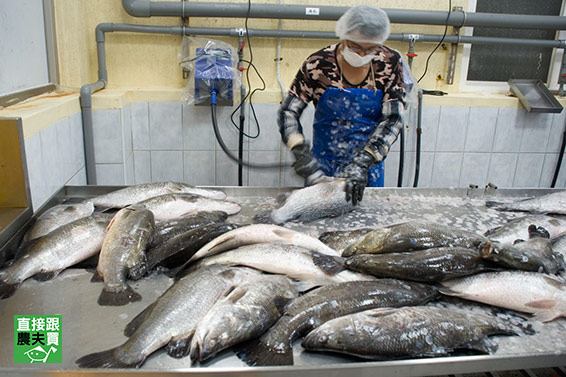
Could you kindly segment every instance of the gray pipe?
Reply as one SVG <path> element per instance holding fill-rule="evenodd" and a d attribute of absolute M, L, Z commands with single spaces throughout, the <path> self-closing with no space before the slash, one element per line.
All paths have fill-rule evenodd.
<path fill-rule="evenodd" d="M 135 17 L 150 17 L 155 16 L 178 17 L 206 17 L 243 18 L 247 16 L 252 18 L 293 19 L 322 20 L 336 20 L 349 8 L 338 6 L 301 5 L 265 4 L 252 4 L 248 16 L 248 4 L 244 3 L 183 2 L 172 2 L 141 0 L 122 0 L 122 4 L 127 13 Z M 566 30 L 566 17 L 533 15 L 501 14 L 466 12 L 455 12 L 439 11 L 407 10 L 403 9 L 385 9 L 392 23 L 411 24 L 445 25 L 461 27 L 466 26 L 476 26 L 502 28 L 542 29 L 559 30 Z M 317 10 L 315 16 L 311 12 L 307 12 L 307 8 Z"/>
<path fill-rule="evenodd" d="M 107 23 L 101 23 L 96 28 L 98 71 L 98 81 L 82 86 L 80 92 L 80 98 L 83 123 L 83 132 L 85 152 L 85 167 L 87 175 L 87 184 L 96 184 L 96 177 L 92 114 L 92 94 L 104 88 L 108 81 L 106 65 L 105 46 L 105 32 L 127 32 L 161 34 L 186 35 L 225 36 L 237 37 L 242 34 L 242 29 L 216 28 L 202 28 L 171 26 L 155 26 Z M 445 36 L 445 42 L 450 43 L 506 44 L 562 48 L 566 47 L 566 40 L 546 40 L 512 39 L 484 37 Z M 294 38 L 336 39 L 334 32 L 324 32 L 308 31 L 248 29 L 249 35 L 255 37 Z M 389 40 L 395 41 L 408 41 L 437 42 L 441 40 L 443 36 L 437 35 L 411 34 L 391 34 Z M 150 2 L 138 0 L 133 2 L 129 1 L 130 5 L 141 3 L 145 4 Z"/>

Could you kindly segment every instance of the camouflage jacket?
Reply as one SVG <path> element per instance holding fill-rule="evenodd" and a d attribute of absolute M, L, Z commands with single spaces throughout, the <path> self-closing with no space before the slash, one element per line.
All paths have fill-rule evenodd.
<path fill-rule="evenodd" d="M 337 61 L 336 51 L 339 44 L 334 44 L 316 52 L 308 57 L 297 74 L 286 97 L 279 110 L 278 122 L 283 141 L 287 144 L 290 135 L 297 133 L 302 134 L 302 126 L 300 122 L 300 116 L 310 101 L 316 106 L 320 98 L 328 87 L 347 88 L 365 88 L 382 90 L 384 95 L 382 105 L 382 118 L 368 141 L 366 148 L 370 150 L 378 162 L 382 161 L 387 154 L 392 143 L 397 139 L 402 123 L 403 100 L 405 93 L 403 82 L 403 68 L 400 55 L 395 51 L 383 45 L 381 51 L 372 61 L 374 73 L 370 69 L 365 79 L 359 85 L 353 85 L 342 77 Z"/>

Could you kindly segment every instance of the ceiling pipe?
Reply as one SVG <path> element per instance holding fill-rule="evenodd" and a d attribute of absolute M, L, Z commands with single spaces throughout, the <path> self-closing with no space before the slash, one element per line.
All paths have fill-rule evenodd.
<path fill-rule="evenodd" d="M 127 13 L 135 17 L 151 17 L 155 16 L 168 17 L 202 17 L 243 18 L 247 16 L 251 18 L 320 20 L 330 21 L 338 19 L 350 7 L 336 6 L 273 4 L 252 4 L 248 12 L 248 4 L 244 3 L 184 2 L 175 2 L 140 0 L 122 0 L 122 6 Z M 384 8 L 392 23 L 409 24 L 446 25 L 460 27 L 466 26 L 479 27 L 566 30 L 566 17 L 556 16 L 480 13 L 460 11 L 433 11 L 402 9 L 390 9 Z"/>

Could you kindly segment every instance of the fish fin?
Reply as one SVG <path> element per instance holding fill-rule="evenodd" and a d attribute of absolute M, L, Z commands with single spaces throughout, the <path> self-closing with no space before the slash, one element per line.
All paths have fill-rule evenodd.
<path fill-rule="evenodd" d="M 311 252 L 313 263 L 327 274 L 330 275 L 334 275 L 346 269 L 343 261 L 339 258 L 313 251 Z"/>
<path fill-rule="evenodd" d="M 50 280 L 57 276 L 61 271 L 62 270 L 56 270 L 58 271 L 54 271 L 40 272 L 35 274 L 32 278 L 37 281 L 42 282 Z"/>
<path fill-rule="evenodd" d="M 15 284 L 6 283 L 5 281 L 0 281 L 0 299 L 5 299 L 11 297 L 15 293 L 18 288 L 20 284 L 19 283 Z"/>
<path fill-rule="evenodd" d="M 236 287 L 226 295 L 226 300 L 232 302 L 230 303 L 235 303 L 245 296 L 247 292 L 247 290 L 242 289 L 238 289 L 238 287 Z"/>
<path fill-rule="evenodd" d="M 280 296 L 278 295 L 273 298 L 273 302 L 278 311 L 281 315 L 285 312 L 285 309 L 287 305 L 292 299 L 292 298 Z"/>
<path fill-rule="evenodd" d="M 180 338 L 174 338 L 167 344 L 166 349 L 167 354 L 172 357 L 177 358 L 182 358 L 188 356 L 190 353 L 190 348 L 192 338 L 194 334 L 194 329 L 188 336 Z"/>
<path fill-rule="evenodd" d="M 128 275 L 130 279 L 134 280 L 138 280 L 140 279 L 147 274 L 148 268 L 147 270 L 147 265 L 145 255 L 140 261 L 133 266 L 131 266 L 128 270 Z"/>
<path fill-rule="evenodd" d="M 279 237 L 286 239 L 290 239 L 297 233 L 294 231 L 289 229 L 283 228 L 279 229 L 276 229 L 272 230 L 272 234 L 273 233 Z"/>
<path fill-rule="evenodd" d="M 206 256 L 210 256 L 219 253 L 213 250 L 217 249 L 220 246 L 224 245 L 232 240 L 237 236 L 233 234 L 231 235 L 223 235 L 221 240 L 217 241 L 213 246 L 209 248 L 209 254 Z M 193 261 L 201 258 L 191 258 Z"/>
<path fill-rule="evenodd" d="M 485 354 L 491 354 L 498 350 L 498 344 L 494 341 L 484 336 L 483 338 L 473 341 L 465 345 L 463 348 L 469 349 Z"/>
<path fill-rule="evenodd" d="M 271 211 L 269 211 L 265 212 L 259 213 L 253 216 L 253 223 L 256 224 L 270 224 L 274 221 L 271 220 L 270 214 L 271 216 Z"/>
<path fill-rule="evenodd" d="M 526 303 L 524 305 L 531 308 L 542 309 L 553 309 L 556 305 L 557 304 L 556 300 L 546 299 L 540 299 L 542 300 L 537 300 Z"/>
<path fill-rule="evenodd" d="M 293 365 L 293 355 L 291 346 L 288 342 L 284 342 L 283 347 L 278 347 L 277 350 L 264 343 L 261 338 L 243 343 L 236 347 L 235 351 L 238 357 L 248 365 L 251 366 L 264 366 L 287 365 Z"/>
<path fill-rule="evenodd" d="M 447 287 L 438 287 L 438 291 L 442 294 L 455 297 L 462 297 L 464 298 L 468 296 L 466 294 L 455 291 Z"/>
<path fill-rule="evenodd" d="M 82 368 L 132 368 L 141 366 L 145 359 L 137 360 L 133 363 L 127 363 L 121 360 L 116 356 L 116 352 L 122 347 L 120 346 L 115 348 L 99 352 L 93 353 L 83 356 L 74 362 Z"/>
<path fill-rule="evenodd" d="M 104 280 L 102 274 L 97 270 L 95 270 L 92 277 L 91 278 L 90 282 L 103 282 Z"/>
<path fill-rule="evenodd" d="M 127 304 L 130 302 L 140 301 L 142 298 L 142 296 L 133 290 L 130 286 L 126 286 L 123 290 L 117 292 L 113 292 L 103 289 L 98 299 L 97 303 L 102 306 L 122 306 Z"/>
<path fill-rule="evenodd" d="M 132 319 L 125 327 L 123 333 L 125 336 L 129 337 L 134 334 L 144 321 L 148 318 L 152 311 L 155 306 L 156 301 L 148 306 Z"/>
<path fill-rule="evenodd" d="M 533 318 L 535 321 L 542 322 L 549 322 L 556 318 L 560 316 L 561 315 L 557 313 L 549 310 L 550 311 L 539 312 L 535 314 L 534 314 Z"/>

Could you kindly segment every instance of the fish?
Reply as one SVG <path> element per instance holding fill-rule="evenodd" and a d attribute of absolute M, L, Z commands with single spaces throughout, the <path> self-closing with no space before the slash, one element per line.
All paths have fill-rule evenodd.
<path fill-rule="evenodd" d="M 219 211 L 213 211 L 209 212 L 199 212 L 195 214 L 173 219 L 168 221 L 163 221 L 155 225 L 153 236 L 149 245 L 149 248 L 154 247 L 172 237 L 198 227 L 211 224 L 224 222 L 228 216 L 225 212 Z"/>
<path fill-rule="evenodd" d="M 452 278 L 474 274 L 489 268 L 478 251 L 459 247 L 441 247 L 402 253 L 370 254 L 355 255 L 347 259 L 345 263 L 347 268 L 379 277 L 395 278 L 419 282 L 432 283 Z"/>
<path fill-rule="evenodd" d="M 356 243 L 349 246 L 343 251 L 342 256 L 347 257 L 360 254 L 373 254 L 397 252 L 402 252 L 440 247 L 462 247 L 472 249 L 478 248 L 484 242 L 488 242 L 487 238 L 479 234 L 454 227 L 425 221 L 410 221 L 376 229 L 369 233 L 361 240 Z"/>
<path fill-rule="evenodd" d="M 163 242 L 147 251 L 147 266 L 149 270 L 159 265 L 169 268 L 176 268 L 185 264 L 191 257 L 194 253 L 211 240 L 220 236 L 239 227 L 237 224 L 217 223 L 213 223 L 198 227 L 176 235 Z"/>
<path fill-rule="evenodd" d="M 337 252 L 317 239 L 304 233 L 279 226 L 270 224 L 251 224 L 228 232 L 211 241 L 200 249 L 190 260 L 192 261 L 213 255 L 245 245 L 260 243 L 277 243 L 298 246 L 319 252 L 324 254 L 338 256 Z"/>
<path fill-rule="evenodd" d="M 292 245 L 268 243 L 258 243 L 260 244 L 245 245 L 229 251 L 202 259 L 188 267 L 189 271 L 210 265 L 219 264 L 239 265 L 254 268 L 266 272 L 277 274 L 282 274 L 294 279 L 311 282 L 318 284 L 327 284 L 345 281 L 374 279 L 372 277 L 346 270 L 343 259 L 337 256 L 331 256 Z"/>
<path fill-rule="evenodd" d="M 529 238 L 528 228 L 532 223 L 538 227 L 542 227 L 548 231 L 551 239 L 554 239 L 562 235 L 566 234 L 566 218 L 544 215 L 529 215 L 509 221 L 508 223 L 488 230 L 483 234 L 490 240 L 502 243 L 513 244 L 518 239 L 525 240 Z"/>
<path fill-rule="evenodd" d="M 560 271 L 563 271 L 566 267 L 563 256 L 553 251 L 552 241 L 548 237 L 548 232 L 542 228 L 538 228 L 534 225 L 530 225 L 529 228 L 530 235 L 528 241 L 518 240 L 514 245 L 504 244 L 493 242 L 488 243 L 489 246 L 482 250 L 482 254 L 484 258 L 506 268 L 530 271 L 544 272 L 550 274 L 555 274 Z M 543 236 L 539 235 L 542 231 Z"/>
<path fill-rule="evenodd" d="M 146 200 L 156 196 L 176 193 L 195 194 L 200 196 L 218 200 L 222 200 L 226 198 L 226 194 L 224 192 L 217 190 L 199 188 L 183 183 L 167 181 L 168 182 L 160 182 L 141 184 L 130 186 L 88 199 L 93 202 L 95 206 L 107 208 L 122 208 L 132 204 Z"/>
<path fill-rule="evenodd" d="M 468 349 L 485 354 L 495 353 L 499 345 L 488 337 L 494 335 L 518 335 L 511 325 L 499 318 L 479 313 L 474 313 L 463 310 L 423 306 L 399 308 L 378 308 L 348 315 L 328 321 L 308 334 L 301 343 L 307 351 L 328 351 L 351 355 L 366 359 L 379 360 L 386 360 L 406 358 L 447 356 L 456 350 Z"/>
<path fill-rule="evenodd" d="M 29 228 L 24 235 L 20 249 L 25 249 L 26 246 L 29 246 L 30 242 L 47 234 L 59 227 L 81 218 L 89 216 L 94 212 L 94 206 L 93 202 L 88 200 L 80 203 L 64 204 L 59 204 L 52 207 L 47 210 L 38 217 Z"/>
<path fill-rule="evenodd" d="M 205 316 L 199 323 L 192 339 L 190 350 L 190 357 L 193 362 L 200 362 L 212 358 L 219 352 L 231 346 L 260 336 L 280 318 L 288 302 L 297 297 L 297 293 L 287 278 L 279 275 L 261 275 L 256 278 L 242 284 L 237 287 L 224 299 L 218 302 Z"/>
<path fill-rule="evenodd" d="M 335 250 L 340 254 L 349 246 L 357 242 L 370 232 L 376 229 L 374 228 L 358 228 L 360 229 L 342 230 L 330 231 L 324 232 L 319 236 L 319 240 L 328 246 Z"/>
<path fill-rule="evenodd" d="M 197 325 L 218 300 L 226 295 L 238 285 L 249 277 L 258 274 L 254 270 L 225 266 L 211 266 L 194 272 L 177 281 L 152 304 L 134 318 L 125 328 L 124 334 L 129 337 L 126 342 L 112 349 L 85 355 L 75 361 L 81 368 L 129 368 L 140 367 L 149 355 L 164 347 L 170 356 L 180 358 L 188 355 L 190 342 Z"/>
<path fill-rule="evenodd" d="M 559 191 L 537 197 L 520 200 L 508 203 L 504 203 L 495 201 L 486 201 L 486 205 L 487 207 L 505 211 L 517 211 L 544 214 L 566 214 L 566 191 Z"/>
<path fill-rule="evenodd" d="M 318 219 L 332 217 L 340 216 L 350 211 L 354 208 L 351 202 L 346 201 L 345 196 L 345 179 L 333 179 L 331 180 L 326 180 L 317 184 L 293 191 L 279 208 L 272 210 L 269 217 L 272 223 L 279 225 L 286 223 L 293 220 L 304 222 L 310 222 Z"/>
<path fill-rule="evenodd" d="M 104 280 L 104 287 L 98 299 L 98 305 L 119 306 L 141 300 L 142 297 L 129 286 L 126 281 L 127 277 L 137 280 L 146 274 L 145 250 L 153 232 L 154 224 L 154 217 L 152 212 L 141 206 L 133 205 L 122 209 L 116 213 L 109 224 L 107 233 L 101 248 L 96 274 Z"/>
<path fill-rule="evenodd" d="M 375 281 L 368 281 L 348 282 L 324 286 L 309 292 L 295 299 L 287 305 L 284 315 L 264 334 L 260 338 L 252 340 L 236 347 L 237 356 L 251 366 L 284 365 L 293 365 L 292 342 L 313 329 L 332 319 L 371 308 L 390 307 L 397 307 L 411 305 L 421 305 L 438 297 L 438 292 L 433 286 L 419 283 L 409 282 L 393 279 L 380 279 Z"/>
<path fill-rule="evenodd" d="M 556 318 L 566 316 L 566 282 L 556 277 L 536 272 L 516 271 L 503 271 L 499 272 L 486 272 L 476 275 L 448 280 L 441 283 L 440 292 L 445 295 L 454 296 L 503 308 L 533 314 L 534 321 L 549 322 Z"/>
<path fill-rule="evenodd" d="M 564 235 L 552 240 L 552 249 L 556 256 L 562 256 L 562 260 L 566 261 L 566 235 Z"/>
<path fill-rule="evenodd" d="M 231 215 L 238 213 L 241 209 L 240 205 L 234 202 L 224 200 L 212 199 L 192 194 L 185 194 L 167 194 L 156 196 L 138 203 L 144 206 L 149 210 L 153 212 L 156 222 L 166 221 L 204 211 L 208 212 L 213 211 L 221 211 Z"/>
<path fill-rule="evenodd" d="M 16 260 L 10 265 L 0 271 L 0 298 L 4 299 L 13 295 L 21 283 L 32 276 L 41 281 L 48 280 L 58 275 L 62 270 L 86 259 L 99 252 L 106 234 L 106 228 L 113 215 L 95 212 L 91 215 L 71 222 L 56 229 L 42 237 L 23 253 L 21 257 Z"/>

